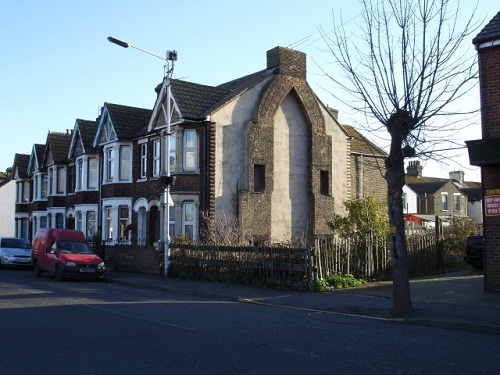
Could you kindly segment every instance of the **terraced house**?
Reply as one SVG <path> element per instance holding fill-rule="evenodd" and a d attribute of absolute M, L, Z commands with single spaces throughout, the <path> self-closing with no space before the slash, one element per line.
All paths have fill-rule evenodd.
<path fill-rule="evenodd" d="M 83 231 L 89 240 L 97 236 L 108 245 L 150 246 L 164 239 L 164 225 L 169 225 L 171 235 L 197 239 L 224 229 L 225 222 L 236 220 L 240 237 L 247 243 L 300 242 L 316 237 L 332 235 L 325 222 L 334 212 L 342 212 L 344 200 L 368 195 L 385 196 L 385 185 L 379 165 L 383 165 L 384 152 L 368 141 L 352 128 L 339 124 L 335 114 L 317 98 L 306 79 L 306 54 L 287 48 L 277 47 L 267 52 L 267 66 L 262 70 L 217 86 L 210 86 L 173 79 L 164 81 L 156 88 L 157 98 L 150 110 L 105 102 L 96 121 L 76 120 L 73 130 L 62 134 L 50 133 L 45 145 L 35 145 L 29 158 L 29 165 L 24 168 L 20 157 L 15 159 L 19 203 L 29 200 L 29 213 L 23 213 L 19 204 L 19 219 L 28 217 L 28 230 L 21 224 L 17 233 L 27 232 L 29 238 L 42 226 L 75 228 Z M 168 134 L 165 108 L 170 108 L 170 131 Z M 169 198 L 164 194 L 166 182 L 172 183 Z M 166 181 L 167 163 L 173 177 Z M 28 199 L 25 185 L 28 180 L 30 184 Z"/>

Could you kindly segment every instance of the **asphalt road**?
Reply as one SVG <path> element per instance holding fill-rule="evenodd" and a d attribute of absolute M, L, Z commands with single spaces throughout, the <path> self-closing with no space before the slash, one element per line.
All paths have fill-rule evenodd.
<path fill-rule="evenodd" d="M 500 367 L 500 336 L 480 333 L 395 324 L 381 321 L 360 319 L 282 308 L 213 300 L 206 298 L 136 288 L 104 282 L 72 281 L 55 282 L 49 275 L 36 279 L 30 271 L 2 269 L 0 273 L 0 373 L 6 374 L 305 374 L 494 374 Z"/>

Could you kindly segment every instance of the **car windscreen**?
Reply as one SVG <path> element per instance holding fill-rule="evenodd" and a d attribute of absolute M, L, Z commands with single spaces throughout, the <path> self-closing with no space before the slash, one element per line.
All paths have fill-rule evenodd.
<path fill-rule="evenodd" d="M 25 249 L 30 247 L 29 242 L 23 239 L 19 238 L 3 238 L 5 239 L 1 239 L 1 243 L 0 246 L 4 248 L 16 248 Z"/>
<path fill-rule="evenodd" d="M 82 254 L 90 254 L 93 252 L 92 251 L 89 246 L 85 242 L 67 241 L 59 241 L 58 244 L 58 248 L 61 253 Z"/>

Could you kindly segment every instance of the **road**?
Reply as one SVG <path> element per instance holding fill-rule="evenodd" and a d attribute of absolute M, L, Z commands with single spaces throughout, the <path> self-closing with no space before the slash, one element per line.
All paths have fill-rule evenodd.
<path fill-rule="evenodd" d="M 0 269 L 0 276 L 0 373 L 5 374 L 305 374 L 494 374 L 500 367 L 500 336 L 487 334 L 398 324 L 383 321 L 349 318 L 323 313 L 221 301 L 94 281 L 55 281 L 49 275 L 36 279 L 31 271 Z"/>

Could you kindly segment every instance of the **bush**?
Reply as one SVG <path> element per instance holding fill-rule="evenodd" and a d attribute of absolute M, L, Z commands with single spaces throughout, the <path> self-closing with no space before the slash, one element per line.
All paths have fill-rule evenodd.
<path fill-rule="evenodd" d="M 360 279 L 356 279 L 352 274 L 342 274 L 336 273 L 325 279 L 314 279 L 314 290 L 318 292 L 322 292 L 329 291 L 333 289 L 345 289 L 347 288 L 363 286 L 366 282 Z"/>

